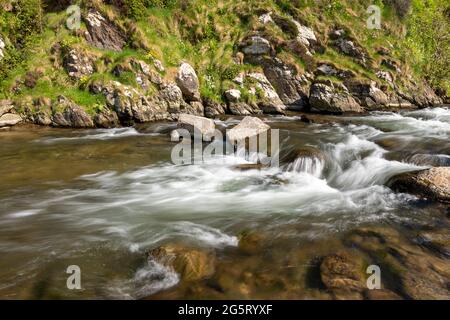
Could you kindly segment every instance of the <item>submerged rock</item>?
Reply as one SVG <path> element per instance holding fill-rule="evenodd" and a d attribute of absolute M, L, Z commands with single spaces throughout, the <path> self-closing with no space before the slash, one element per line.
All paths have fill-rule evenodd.
<path fill-rule="evenodd" d="M 227 136 L 230 141 L 240 141 L 246 138 L 255 136 L 267 131 L 270 129 L 270 126 L 266 124 L 261 120 L 259 118 L 246 116 L 238 125 L 227 131 Z"/>
<path fill-rule="evenodd" d="M 447 258 L 450 258 L 450 231 L 447 229 L 439 229 L 437 230 L 432 230 L 421 232 L 418 235 L 417 239 L 418 243 L 432 250 L 437 252 L 441 255 Z"/>
<path fill-rule="evenodd" d="M 324 258 L 320 266 L 320 271 L 321 279 L 326 288 L 330 290 L 359 291 L 365 290 L 365 285 L 361 273 L 362 267 L 356 264 L 354 260 L 344 253 L 338 253 L 336 254 L 332 254 Z"/>
<path fill-rule="evenodd" d="M 410 156 L 405 159 L 406 162 L 412 163 L 419 166 L 448 167 L 450 166 L 450 156 L 441 154 L 433 155 L 435 154 L 415 154 L 411 156 Z"/>
<path fill-rule="evenodd" d="M 411 299 L 450 299 L 450 292 L 447 285 L 450 274 L 449 262 L 438 257 L 425 253 L 421 247 L 412 244 L 410 240 L 405 238 L 397 231 L 393 229 L 384 227 L 368 227 L 366 228 L 360 228 L 350 231 L 344 238 L 344 243 L 353 249 L 357 249 L 368 255 L 371 259 L 373 264 L 380 265 L 382 281 L 382 286 L 389 285 L 387 289 L 392 290 L 399 294 L 404 298 Z M 382 279 L 389 279 L 391 280 L 387 283 Z"/>
<path fill-rule="evenodd" d="M 436 167 L 430 169 L 417 172 L 407 173 L 401 174 L 391 179 L 389 185 L 395 190 L 402 192 L 406 192 L 432 199 L 444 202 L 450 202 L 450 167 Z"/>
<path fill-rule="evenodd" d="M 215 255 L 213 251 L 204 250 L 189 248 L 181 245 L 169 244 L 152 250 L 147 253 L 148 259 L 155 259 L 157 262 L 174 269 L 178 273 L 179 273 L 184 281 L 195 281 L 210 277 L 214 274 L 215 268 Z"/>

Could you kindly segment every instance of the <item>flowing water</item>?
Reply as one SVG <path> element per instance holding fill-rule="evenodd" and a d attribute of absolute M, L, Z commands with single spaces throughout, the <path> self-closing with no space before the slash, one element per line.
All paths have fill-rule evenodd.
<path fill-rule="evenodd" d="M 294 116 L 270 117 L 263 118 L 271 127 L 280 129 L 281 150 L 315 148 L 320 156 L 300 157 L 277 168 L 237 171 L 235 165 L 249 163 L 243 156 L 212 156 L 197 164 L 176 166 L 169 161 L 172 148 L 167 132 L 174 124 L 156 123 L 134 128 L 95 130 L 66 130 L 31 127 L 21 127 L 0 133 L 0 177 L 0 296 L 6 298 L 142 298 L 179 284 L 180 276 L 171 269 L 145 258 L 145 251 L 166 243 L 179 242 L 204 248 L 213 248 L 223 255 L 219 257 L 240 264 L 239 255 L 226 253 L 238 245 L 238 235 L 245 230 L 256 230 L 267 235 L 282 248 L 307 242 L 318 245 L 325 239 L 330 246 L 340 233 L 361 225 L 426 225 L 442 216 L 442 205 L 422 201 L 412 195 L 392 192 L 385 184 L 396 174 L 427 168 L 429 164 L 450 165 L 450 110 L 443 107 L 402 113 L 379 112 L 359 117 L 325 117 L 334 123 L 306 124 Z M 82 273 L 82 291 L 68 290 L 66 286 L 66 268 L 71 265 L 78 265 Z M 229 118 L 217 124 L 231 128 L 239 118 Z"/>

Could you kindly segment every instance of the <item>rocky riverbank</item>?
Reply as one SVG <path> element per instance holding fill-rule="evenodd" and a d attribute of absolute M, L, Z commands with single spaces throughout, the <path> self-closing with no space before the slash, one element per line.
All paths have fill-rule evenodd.
<path fill-rule="evenodd" d="M 100 2 L 84 3 L 81 9 L 82 26 L 75 30 L 66 30 L 62 19 L 48 25 L 53 34 L 44 40 L 51 45 L 44 49 L 46 56 L 39 66 L 31 65 L 23 75 L 12 76 L 1 86 L 6 99 L 0 100 L 0 127 L 6 127 L 25 122 L 56 127 L 89 128 L 93 127 L 104 128 L 123 126 L 159 120 L 176 120 L 179 114 L 184 113 L 212 118 L 228 115 L 284 114 L 289 111 L 337 114 L 435 106 L 449 100 L 442 90 L 433 90 L 425 80 L 413 74 L 408 63 L 398 59 L 393 46 L 380 35 L 381 45 L 361 44 L 363 35 L 343 24 L 305 22 L 301 14 L 288 14 L 263 6 L 244 14 L 238 5 L 239 36 L 228 40 L 234 50 L 226 53 L 229 59 L 216 65 L 216 71 L 203 67 L 208 62 L 196 56 L 172 60 L 160 53 L 163 43 L 150 43 L 144 28 L 132 22 L 120 11 L 121 7 L 104 5 Z M 8 54 L 6 35 L 0 35 L 0 58 Z M 217 19 L 214 31 L 215 37 L 229 37 L 227 31 L 218 29 L 221 22 Z M 175 16 L 179 24 L 187 23 L 188 16 Z M 6 9 L 13 14 L 20 4 L 14 4 Z M 193 45 L 201 40 L 191 39 Z M 64 13 L 57 11 L 61 19 Z M 217 80 L 212 76 L 219 72 Z M 135 42 L 129 43 L 130 36 Z"/>

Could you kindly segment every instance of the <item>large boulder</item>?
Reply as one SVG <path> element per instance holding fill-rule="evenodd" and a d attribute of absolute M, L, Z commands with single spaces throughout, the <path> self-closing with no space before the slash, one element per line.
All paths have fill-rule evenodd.
<path fill-rule="evenodd" d="M 286 65 L 284 62 L 277 58 L 264 59 L 261 63 L 264 71 L 264 74 L 269 81 L 284 104 L 290 106 L 305 106 L 307 103 L 307 96 L 302 87 L 302 84 L 300 79 L 293 67 Z"/>
<path fill-rule="evenodd" d="M 259 135 L 260 134 L 269 130 L 270 126 L 264 123 L 261 119 L 254 117 L 247 116 L 237 125 L 231 129 L 227 131 L 227 137 L 229 141 L 241 141 L 247 138 Z"/>
<path fill-rule="evenodd" d="M 450 202 L 450 167 L 437 167 L 417 172 L 413 172 L 401 174 L 391 179 L 389 185 L 394 189 L 401 192 L 406 192 L 432 199 L 448 203 Z"/>
<path fill-rule="evenodd" d="M 187 101 L 200 101 L 199 85 L 199 81 L 196 73 L 192 66 L 185 62 L 180 65 L 177 74 L 176 81 Z"/>
<path fill-rule="evenodd" d="M 122 50 L 126 43 L 126 36 L 113 22 L 109 21 L 104 17 L 96 10 L 90 10 L 84 18 L 87 27 L 86 40 L 91 44 L 96 47 L 101 49 L 105 49 L 115 51 L 122 51 Z"/>
<path fill-rule="evenodd" d="M 184 281 L 195 281 L 210 277 L 215 273 L 215 255 L 213 251 L 190 248 L 181 245 L 169 244 L 152 250 L 147 253 L 148 258 L 155 260 L 159 263 L 176 271 Z"/>
<path fill-rule="evenodd" d="M 258 103 L 260 107 L 264 113 L 275 114 L 285 114 L 286 107 L 280 97 L 264 74 L 260 73 L 251 73 L 246 76 L 256 82 L 256 85 L 262 94 L 262 97 L 258 97 L 262 99 L 262 101 Z"/>
<path fill-rule="evenodd" d="M 295 21 L 293 21 L 297 28 L 298 32 L 297 39 L 302 43 L 309 47 L 313 46 L 317 43 L 317 39 L 314 32 L 311 28 L 305 26 L 294 20 Z"/>
<path fill-rule="evenodd" d="M 316 83 L 312 85 L 310 89 L 310 93 L 309 102 L 312 109 L 317 111 L 334 113 L 355 112 L 359 113 L 364 111 L 363 109 L 348 92 L 345 91 L 345 89 L 337 88 L 330 82 L 328 83 Z"/>
<path fill-rule="evenodd" d="M 381 90 L 377 87 L 374 81 L 367 83 L 360 81 L 354 81 L 350 80 L 345 82 L 345 85 L 353 96 L 357 98 L 359 103 L 367 109 L 370 110 L 374 110 L 382 108 L 388 106 L 390 100 L 388 96 Z"/>
<path fill-rule="evenodd" d="M 103 128 L 114 128 L 119 126 L 120 122 L 116 112 L 115 112 L 111 110 L 107 109 L 95 115 L 94 120 L 96 127 Z"/>
<path fill-rule="evenodd" d="M 205 141 L 211 141 L 215 133 L 215 125 L 214 120 L 203 117 L 196 116 L 188 114 L 180 114 L 178 118 L 178 127 L 189 130 L 191 134 L 195 137 L 201 138 Z"/>
<path fill-rule="evenodd" d="M 0 127 L 13 126 L 21 122 L 22 120 L 22 119 L 19 115 L 10 113 L 6 113 L 0 116 Z"/>
<path fill-rule="evenodd" d="M 241 44 L 243 53 L 246 55 L 255 56 L 266 55 L 271 54 L 273 50 L 271 45 L 269 41 L 266 39 L 260 36 L 255 35 L 257 36 L 252 36 L 244 40 L 245 41 Z"/>
<path fill-rule="evenodd" d="M 57 127 L 87 128 L 94 127 L 94 123 L 90 116 L 79 106 L 64 97 L 60 96 L 57 103 L 53 107 L 54 112 L 52 119 L 52 124 Z"/>

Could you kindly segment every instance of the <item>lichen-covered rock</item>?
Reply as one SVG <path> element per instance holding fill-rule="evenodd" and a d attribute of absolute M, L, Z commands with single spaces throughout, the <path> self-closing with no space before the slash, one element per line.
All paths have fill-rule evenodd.
<path fill-rule="evenodd" d="M 203 99 L 204 109 L 205 116 L 209 118 L 214 118 L 218 116 L 222 115 L 226 113 L 226 106 L 220 103 L 208 98 L 204 98 L 206 99 Z"/>
<path fill-rule="evenodd" d="M 316 69 L 315 74 L 318 76 L 330 76 L 339 78 L 343 79 L 347 79 L 355 77 L 355 73 L 350 70 L 343 70 L 335 66 L 334 64 L 330 63 L 320 63 Z"/>
<path fill-rule="evenodd" d="M 227 131 L 227 138 L 231 141 L 240 141 L 246 138 L 255 136 L 267 131 L 270 129 L 270 126 L 266 124 L 260 119 L 255 117 L 251 117 L 247 116 L 237 125 L 231 129 Z"/>
<path fill-rule="evenodd" d="M 264 74 L 260 73 L 251 73 L 247 75 L 247 77 L 257 82 L 256 85 L 260 91 L 262 96 L 257 98 L 263 99 L 257 103 L 261 109 L 264 113 L 273 114 L 284 114 L 287 108 L 284 104 L 280 97 Z"/>
<path fill-rule="evenodd" d="M 307 103 L 307 96 L 302 87 L 302 84 L 300 78 L 296 73 L 294 69 L 286 64 L 278 58 L 266 59 L 261 62 L 264 72 L 264 74 L 269 81 L 284 104 L 288 106 L 305 106 Z"/>
<path fill-rule="evenodd" d="M 76 79 L 79 79 L 85 76 L 92 75 L 95 71 L 95 67 L 94 60 L 92 57 L 81 50 L 74 48 L 68 50 L 63 59 L 64 67 L 69 75 L 70 76 Z"/>
<path fill-rule="evenodd" d="M 417 172 L 413 172 L 401 174 L 391 179 L 389 185 L 394 189 L 402 192 L 406 192 L 432 199 L 448 203 L 450 202 L 450 167 L 437 167 Z"/>
<path fill-rule="evenodd" d="M 13 126 L 21 122 L 22 122 L 22 118 L 19 115 L 10 113 L 6 113 L 0 116 L 0 127 Z"/>
<path fill-rule="evenodd" d="M 181 245 L 175 245 L 169 244 L 152 250 L 147 253 L 148 259 L 155 259 L 157 262 L 173 269 L 179 274 L 184 281 L 195 281 L 210 277 L 215 273 L 215 255 L 213 251 L 189 248 Z"/>
<path fill-rule="evenodd" d="M 184 62 L 179 67 L 176 79 L 177 84 L 180 88 L 183 94 L 188 101 L 200 101 L 199 85 L 199 81 L 196 73 L 192 66 Z"/>
<path fill-rule="evenodd" d="M 232 89 L 225 91 L 224 94 L 226 98 L 229 103 L 234 103 L 239 102 L 239 101 L 241 97 L 241 93 L 239 90 L 235 89 Z"/>
<path fill-rule="evenodd" d="M 84 18 L 88 30 L 85 36 L 87 41 L 94 46 L 101 49 L 106 49 L 116 51 L 121 51 L 126 43 L 126 36 L 113 22 L 109 21 L 104 17 L 98 11 L 94 10 L 90 10 Z"/>
<path fill-rule="evenodd" d="M 366 83 L 361 81 L 354 81 L 350 80 L 345 82 L 345 85 L 348 89 L 351 94 L 358 99 L 359 104 L 366 108 L 368 110 L 374 110 L 382 108 L 388 106 L 389 102 L 388 96 L 381 90 L 377 87 L 375 82 Z"/>
<path fill-rule="evenodd" d="M 318 111 L 336 113 L 355 112 L 359 113 L 364 111 L 363 109 L 348 92 L 336 89 L 332 83 L 324 84 L 326 83 L 314 83 L 310 89 L 310 93 L 309 102 L 312 109 Z"/>
<path fill-rule="evenodd" d="M 230 103 L 228 107 L 230 113 L 234 115 L 245 115 L 262 114 L 263 112 L 256 104 L 252 103 L 248 104 L 244 102 L 240 102 L 236 103 Z"/>
<path fill-rule="evenodd" d="M 297 28 L 298 32 L 297 39 L 302 43 L 309 47 L 313 46 L 317 43 L 317 39 L 314 32 L 311 28 L 305 26 L 294 20 L 293 21 Z"/>
<path fill-rule="evenodd" d="M 103 128 L 114 128 L 119 126 L 120 122 L 116 112 L 106 109 L 99 113 L 94 116 L 94 122 L 96 126 L 96 127 Z"/>
<path fill-rule="evenodd" d="M 94 127 L 94 123 L 89 115 L 79 106 L 64 97 L 60 96 L 57 103 L 53 106 L 54 114 L 53 112 L 52 123 L 53 125 L 59 127 L 85 128 Z"/>

